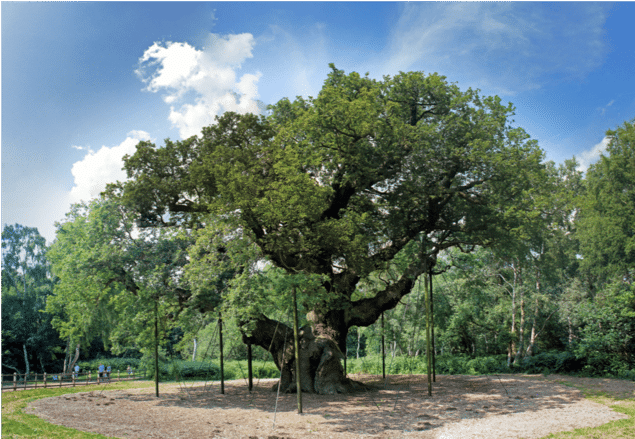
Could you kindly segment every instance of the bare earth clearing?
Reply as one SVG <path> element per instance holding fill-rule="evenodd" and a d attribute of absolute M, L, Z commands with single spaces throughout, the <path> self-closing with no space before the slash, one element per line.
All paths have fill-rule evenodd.
<path fill-rule="evenodd" d="M 558 383 L 564 381 L 623 398 L 635 398 L 635 383 L 621 380 L 579 378 L 552 375 L 547 377 L 507 375 L 493 376 L 439 376 L 433 386 L 433 396 L 428 398 L 426 377 L 418 375 L 389 376 L 387 383 L 375 376 L 350 376 L 375 387 L 374 391 L 349 395 L 324 396 L 303 394 L 303 415 L 296 414 L 297 395 L 293 394 L 280 395 L 274 422 L 276 394 L 270 390 L 274 380 L 254 381 L 254 391 L 249 393 L 244 380 L 226 383 L 224 395 L 220 395 L 218 384 L 191 383 L 161 385 L 161 398 L 155 398 L 154 389 L 124 390 L 80 393 L 38 400 L 30 404 L 27 411 L 55 424 L 122 438 L 335 438 L 489 438 L 539 438 L 553 432 L 600 425 L 626 416 L 612 411 L 606 406 L 586 400 L 578 390 Z"/>

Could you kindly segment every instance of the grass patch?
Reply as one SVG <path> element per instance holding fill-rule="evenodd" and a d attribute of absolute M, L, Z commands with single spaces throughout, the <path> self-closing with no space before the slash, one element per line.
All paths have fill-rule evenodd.
<path fill-rule="evenodd" d="M 31 402 L 38 399 L 88 391 L 101 391 L 105 385 L 88 385 L 90 386 L 37 389 L 2 393 L 2 438 L 19 438 L 28 437 L 65 439 L 70 438 L 108 438 L 102 434 L 89 433 L 49 423 L 35 416 L 24 412 L 25 407 Z M 134 388 L 153 387 L 153 382 L 145 382 L 135 381 L 133 382 L 123 382 L 108 384 L 105 390 L 129 389 Z"/>
<path fill-rule="evenodd" d="M 610 422 L 600 426 L 576 429 L 572 431 L 551 434 L 542 439 L 630 439 L 635 438 L 635 399 L 627 397 L 618 396 L 605 391 L 565 380 L 557 380 L 558 384 L 564 385 L 576 388 L 582 392 L 586 398 L 593 401 L 607 406 L 616 412 L 625 414 L 629 418 Z"/>

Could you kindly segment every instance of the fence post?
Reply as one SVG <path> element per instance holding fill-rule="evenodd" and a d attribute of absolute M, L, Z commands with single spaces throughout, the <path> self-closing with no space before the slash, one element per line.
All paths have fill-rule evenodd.
<path fill-rule="evenodd" d="M 59 382 L 59 387 L 62 387 L 62 384 L 64 376 L 65 375 L 61 374 L 58 376 Z"/>
<path fill-rule="evenodd" d="M 43 383 L 45 389 L 47 386 L 47 376 L 46 372 L 44 372 L 43 377 Z"/>
<path fill-rule="evenodd" d="M 98 372 L 97 377 L 97 384 L 100 384 L 101 380 L 101 376 L 102 374 Z"/>
<path fill-rule="evenodd" d="M 17 374 L 18 373 L 14 372 L 13 376 L 13 380 L 14 386 L 13 384 L 14 390 L 15 392 L 17 389 Z"/>
<path fill-rule="evenodd" d="M 86 382 L 86 385 L 88 385 L 89 381 L 90 383 L 91 377 L 91 371 L 89 371 L 88 374 L 88 378 Z"/>
<path fill-rule="evenodd" d="M 27 387 L 27 384 L 28 376 L 25 372 L 24 377 L 24 389 L 28 388 Z"/>
<path fill-rule="evenodd" d="M 35 379 L 34 384 L 34 388 L 37 389 L 37 373 L 34 374 Z"/>
<path fill-rule="evenodd" d="M 117 381 L 121 381 L 120 376 L 120 371 L 118 368 L 117 373 Z"/>
<path fill-rule="evenodd" d="M 73 371 L 72 376 L 72 386 L 75 387 L 75 374 Z"/>

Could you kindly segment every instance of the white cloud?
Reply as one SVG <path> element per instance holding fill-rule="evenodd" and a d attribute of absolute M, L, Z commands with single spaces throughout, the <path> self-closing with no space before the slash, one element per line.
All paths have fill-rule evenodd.
<path fill-rule="evenodd" d="M 147 90 L 153 92 L 165 92 L 163 99 L 170 107 L 169 120 L 177 127 L 182 138 L 186 138 L 200 133 L 203 127 L 214 123 L 214 117 L 226 111 L 232 111 L 240 113 L 259 113 L 261 108 L 257 84 L 262 74 L 258 73 L 247 73 L 238 78 L 236 71 L 241 68 L 242 63 L 253 56 L 252 51 L 255 41 L 251 34 L 243 34 L 222 36 L 210 33 L 206 48 L 199 50 L 184 42 L 155 43 L 147 49 L 139 61 L 138 75 L 147 86 Z"/>
<path fill-rule="evenodd" d="M 86 146 L 71 145 L 71 147 L 77 150 L 90 152 L 91 151 L 90 147 Z"/>
<path fill-rule="evenodd" d="M 588 170 L 589 166 L 597 161 L 606 150 L 607 147 L 611 140 L 612 139 L 608 137 L 604 137 L 601 142 L 596 144 L 589 150 L 583 151 L 578 159 L 579 163 L 578 170 L 585 172 Z"/>
<path fill-rule="evenodd" d="M 421 69 L 446 75 L 450 78 L 482 88 L 489 88 L 498 93 L 513 94 L 520 91 L 539 88 L 548 83 L 564 79 L 583 78 L 600 65 L 606 52 L 606 45 L 603 41 L 606 6 L 594 3 L 583 4 L 489 3 L 478 2 L 458 3 L 423 3 L 404 3 L 400 17 L 390 37 L 386 50 L 388 57 L 381 71 L 392 72 Z"/>
<path fill-rule="evenodd" d="M 611 107 L 614 104 L 615 100 L 611 100 L 605 107 L 601 108 L 600 107 L 600 112 L 603 117 L 610 106 Z"/>
<path fill-rule="evenodd" d="M 74 163 L 71 172 L 74 178 L 74 187 L 71 189 L 69 197 L 71 203 L 76 203 L 82 201 L 88 201 L 93 198 L 98 196 L 105 188 L 108 183 L 112 183 L 116 181 L 124 181 L 127 177 L 123 169 L 123 156 L 127 154 L 131 155 L 135 152 L 137 143 L 142 140 L 150 140 L 149 134 L 143 131 L 131 131 L 128 136 L 121 144 L 111 147 L 104 146 L 96 152 L 89 149 L 87 155 L 80 161 Z M 86 149 L 81 148 L 74 147 L 77 149 Z"/>

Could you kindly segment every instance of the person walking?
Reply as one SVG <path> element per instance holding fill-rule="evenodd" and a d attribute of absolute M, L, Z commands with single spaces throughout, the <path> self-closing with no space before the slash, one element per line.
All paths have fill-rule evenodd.
<path fill-rule="evenodd" d="M 79 372 L 80 368 L 78 365 L 75 365 L 74 370 L 74 376 L 77 380 Z"/>
<path fill-rule="evenodd" d="M 98 370 L 98 374 L 99 378 L 103 378 L 104 376 L 104 374 L 105 368 L 103 364 L 100 364 Z"/>
<path fill-rule="evenodd" d="M 108 379 L 108 381 L 110 381 L 111 373 L 111 366 L 109 366 L 111 365 L 107 366 L 106 372 L 106 376 Z"/>

